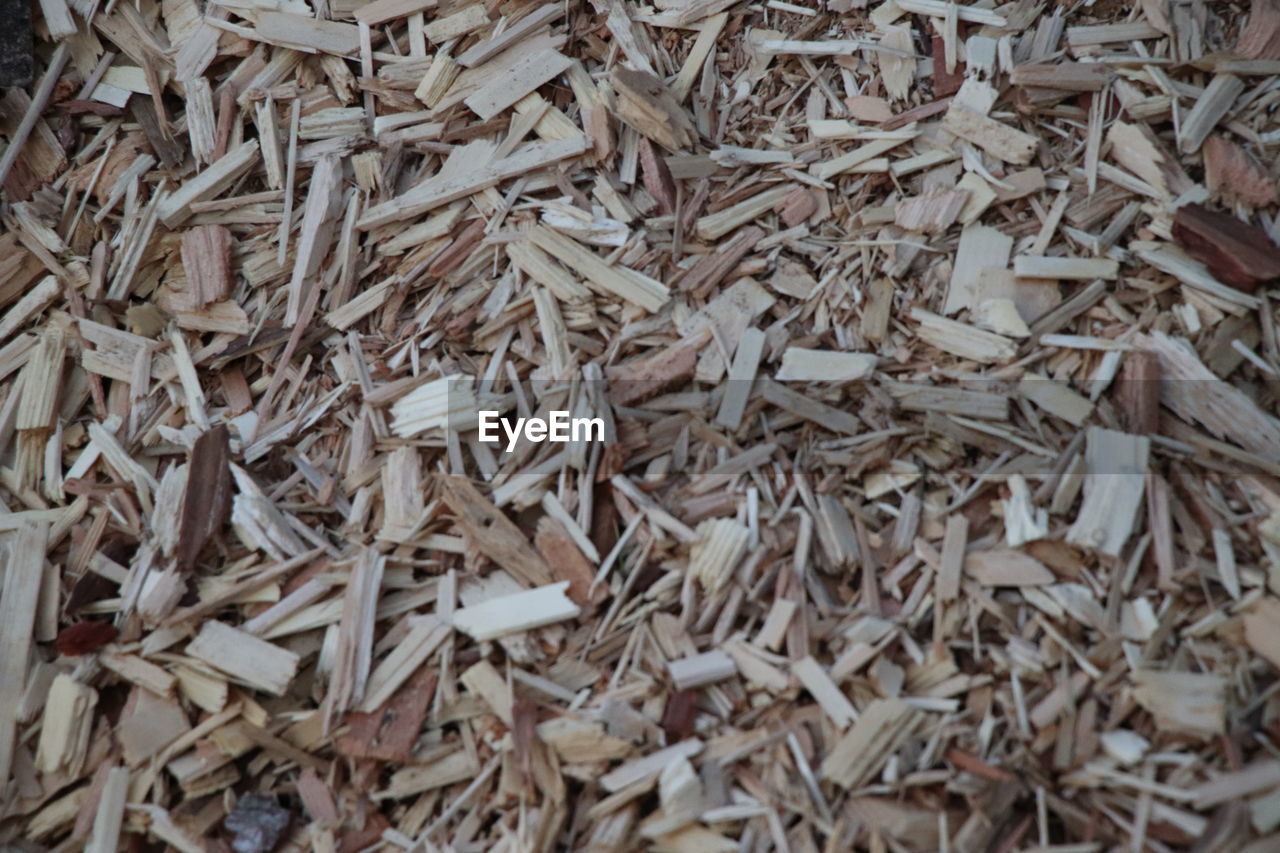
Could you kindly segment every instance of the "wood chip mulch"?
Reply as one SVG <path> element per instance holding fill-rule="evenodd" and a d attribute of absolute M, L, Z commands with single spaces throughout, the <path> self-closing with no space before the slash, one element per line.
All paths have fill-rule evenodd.
<path fill-rule="evenodd" d="M 25 852 L 564 851 L 979 853 L 1263 853 L 1280 849 L 1280 359 L 1274 289 L 1280 274 L 1280 0 L 1069 3 L 921 0 L 610 0 L 545 4 L 507 0 L 0 0 L 0 213 L 0 850 Z M 482 411 L 512 420 L 569 412 L 600 430 L 568 442 L 481 440 Z"/>

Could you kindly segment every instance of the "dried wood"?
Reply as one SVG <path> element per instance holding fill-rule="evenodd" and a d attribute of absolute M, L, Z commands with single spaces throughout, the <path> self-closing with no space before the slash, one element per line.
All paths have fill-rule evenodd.
<path fill-rule="evenodd" d="M 1216 277 L 1225 284 L 1250 291 L 1259 284 L 1280 277 L 1280 246 L 1265 232 L 1230 215 L 1210 210 L 1199 204 L 1182 205 L 1175 214 L 1172 232 L 1175 241 L 1191 255 L 1211 269 Z"/>
<path fill-rule="evenodd" d="M 1270 850 L 1280 819 L 1270 725 L 1280 712 L 1274 567 L 1280 558 L 1280 427 L 1277 422 L 1275 101 L 1280 23 L 1274 4 L 999 4 L 658 0 L 657 4 L 346 0 L 318 4 L 41 0 L 28 83 L 0 96 L 0 575 L 0 769 L 8 796 L 0 843 L 27 849 L 460 850 L 1206 850 Z M 586 437 L 542 441 L 541 421 L 567 415 L 591 424 Z M 502 417 L 516 437 L 481 435 L 481 412 Z"/>

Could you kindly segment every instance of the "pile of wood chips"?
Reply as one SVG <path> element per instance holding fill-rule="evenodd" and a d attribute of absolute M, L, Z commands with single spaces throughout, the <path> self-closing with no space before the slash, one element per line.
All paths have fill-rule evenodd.
<path fill-rule="evenodd" d="M 1280 2 L 1003 3 L 932 0 L 592 0 L 591 5 L 489 0 L 39 0 L 34 83 L 0 98 L 0 483 L 4 561 L 0 617 L 0 848 L 16 851 L 727 851 L 1176 851 L 1258 853 L 1280 849 L 1280 351 L 1271 282 L 1280 275 Z M 604 441 L 485 443 L 476 430 L 480 409 L 523 418 L 561 410 L 603 422 Z"/>

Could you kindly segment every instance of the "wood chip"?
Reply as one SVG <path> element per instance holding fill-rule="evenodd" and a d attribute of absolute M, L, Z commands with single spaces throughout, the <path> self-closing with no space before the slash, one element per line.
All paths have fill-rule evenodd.
<path fill-rule="evenodd" d="M 1280 462 L 1276 128 L 1280 9 L 1275 2 L 1083 4 L 877 0 L 543 4 L 503 0 L 332 0 L 324 3 L 46 0 L 0 3 L 0 640 L 0 779 L 7 793 L 2 847 L 104 853 L 118 849 L 373 850 L 949 851 L 1269 851 L 1280 831 L 1275 675 L 1280 668 Z"/>

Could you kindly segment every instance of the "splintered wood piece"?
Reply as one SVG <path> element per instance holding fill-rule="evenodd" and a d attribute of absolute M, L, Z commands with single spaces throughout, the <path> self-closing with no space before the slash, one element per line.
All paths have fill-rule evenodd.
<path fill-rule="evenodd" d="M 175 556 L 179 568 L 191 571 L 204 547 L 220 530 L 228 518 L 231 509 L 232 497 L 229 433 L 225 425 L 218 424 L 200 436 L 193 445 L 182 503 L 177 545 Z"/>
<path fill-rule="evenodd" d="M 679 290 L 703 293 L 719 284 L 736 269 L 745 257 L 752 252 L 764 237 L 766 232 L 755 226 L 747 226 L 736 232 L 733 237 L 720 243 L 715 252 L 702 255 L 679 281 Z"/>
<path fill-rule="evenodd" d="M 699 218 L 696 223 L 696 230 L 699 237 L 705 240 L 715 240 L 739 227 L 755 220 L 784 203 L 794 188 L 793 184 L 783 184 L 763 191 L 731 207 Z"/>
<path fill-rule="evenodd" d="M 233 283 L 231 264 L 231 231 L 222 225 L 203 225 L 186 230 L 182 238 L 182 260 L 187 279 L 189 296 L 193 308 L 198 310 L 209 304 L 228 298 L 231 294 Z"/>
<path fill-rule="evenodd" d="M 1188 255 L 1176 246 L 1148 241 L 1135 241 L 1128 246 L 1137 257 L 1154 267 L 1175 277 L 1185 285 L 1205 294 L 1234 313 L 1242 313 L 1240 309 L 1256 309 L 1261 301 L 1252 295 L 1222 283 L 1209 272 L 1205 265 Z"/>
<path fill-rule="evenodd" d="M 368 230 L 415 216 L 480 192 L 505 180 L 552 165 L 560 161 L 583 154 L 591 148 L 590 136 L 585 135 L 530 143 L 503 158 L 462 164 L 423 181 L 399 196 L 368 209 L 357 223 L 359 229 Z"/>
<path fill-rule="evenodd" d="M 1133 678 L 1136 688 L 1133 693 L 1134 699 L 1152 715 L 1159 730 L 1168 732 L 1191 735 L 1203 739 L 1222 734 L 1225 728 L 1227 683 L 1221 677 L 1213 674 L 1154 670 L 1147 669 L 1135 672 Z"/>
<path fill-rule="evenodd" d="M 452 375 L 424 383 L 398 399 L 391 407 L 391 430 L 404 439 L 432 430 L 466 428 L 476 425 L 476 402 L 472 389 L 472 378 Z"/>
<path fill-rule="evenodd" d="M 191 206 L 196 202 L 209 200 L 218 196 L 230 186 L 255 163 L 259 155 L 258 140 L 248 140 L 225 154 L 196 176 L 188 180 L 171 192 L 160 201 L 157 210 L 158 218 L 170 229 L 183 223 L 192 215 Z"/>
<path fill-rule="evenodd" d="M 93 725 L 93 712 L 98 700 L 97 691 L 63 672 L 54 678 L 46 699 L 35 759 L 35 767 L 40 773 L 76 778 L 82 772 L 89 750 L 89 740 Z"/>
<path fill-rule="evenodd" d="M 704 742 L 695 737 L 635 759 L 628 761 L 598 779 L 601 786 L 611 793 L 652 781 L 670 764 L 684 758 L 691 758 L 701 752 L 704 746 Z"/>
<path fill-rule="evenodd" d="M 528 233 L 528 239 L 535 245 L 580 275 L 604 294 L 620 297 L 649 311 L 657 311 L 668 301 L 670 293 L 666 285 L 643 274 L 622 266 L 612 266 L 601 260 L 597 255 L 574 240 L 543 226 L 537 226 Z"/>
<path fill-rule="evenodd" d="M 967 308 L 974 308 L 984 300 L 983 291 L 990 281 L 990 270 L 1001 270 L 1007 267 L 1013 247 L 1013 239 L 995 228 L 974 224 L 964 228 L 961 234 L 949 284 L 943 313 L 949 316 Z"/>
<path fill-rule="evenodd" d="M 901 700 L 893 699 L 874 700 L 862 713 L 855 724 L 833 747 L 821 765 L 821 777 L 848 789 L 860 787 L 872 779 L 908 738 L 912 737 L 923 720 L 922 714 Z"/>
<path fill-rule="evenodd" d="M 750 531 L 744 526 L 728 519 L 717 519 L 701 523 L 697 529 L 699 540 L 691 550 L 688 572 L 707 590 L 714 593 L 732 576 L 746 550 Z"/>
<path fill-rule="evenodd" d="M 648 72 L 622 67 L 618 67 L 609 78 L 615 94 L 613 110 L 621 121 L 639 133 L 673 153 L 679 152 L 693 145 L 697 138 L 697 131 L 688 114 L 659 78 Z"/>
<path fill-rule="evenodd" d="M 371 714 L 387 703 L 424 664 L 452 633 L 452 627 L 434 615 L 410 617 L 411 627 L 409 633 L 377 666 L 368 677 L 363 699 L 357 708 L 360 713 Z"/>
<path fill-rule="evenodd" d="M 836 433 L 853 436 L 860 432 L 860 422 L 856 417 L 848 412 L 825 404 L 797 391 L 792 390 L 777 382 L 762 377 L 757 380 L 757 390 L 766 401 L 804 420 L 811 421 Z"/>
<path fill-rule="evenodd" d="M 7 342 L 22 326 L 56 299 L 61 291 L 61 286 L 55 276 L 46 276 L 34 287 L 27 292 L 14 304 L 8 309 L 0 320 L 0 343 Z"/>
<path fill-rule="evenodd" d="M 482 699 L 493 713 L 509 728 L 514 728 L 514 703 L 512 693 L 505 678 L 490 662 L 482 660 L 470 667 L 459 676 L 459 680 L 470 693 Z"/>
<path fill-rule="evenodd" d="M 1125 352 L 1116 386 L 1116 401 L 1126 431 L 1140 435 L 1153 435 L 1159 433 L 1159 410 L 1161 394 L 1160 381 L 1160 362 L 1155 353 L 1143 350 Z"/>
<path fill-rule="evenodd" d="M 1003 420 L 1007 418 L 1009 398 L 1005 395 L 950 387 L 888 381 L 880 386 L 894 398 L 905 411 L 935 411 L 988 420 Z"/>
<path fill-rule="evenodd" d="M 503 68 L 493 70 L 493 75 L 483 87 L 465 99 L 464 103 L 483 119 L 487 120 L 497 115 L 545 83 L 551 80 L 566 70 L 573 61 L 553 49 L 545 49 L 517 57 L 508 65 Z"/>
<path fill-rule="evenodd" d="M 971 196 L 967 190 L 949 190 L 899 201 L 894 212 L 895 224 L 906 230 L 932 234 L 944 233 L 952 223 L 956 221 Z"/>
<path fill-rule="evenodd" d="M 19 431 L 44 433 L 53 427 L 56 407 L 62 382 L 63 362 L 66 351 L 66 336 L 61 328 L 50 326 L 44 331 L 29 358 L 23 373 L 21 404 L 18 411 L 16 427 Z"/>
<path fill-rule="evenodd" d="M 1028 374 L 1021 379 L 1018 385 L 1019 393 L 1046 411 L 1078 427 L 1083 427 L 1094 409 L 1093 403 L 1067 386 L 1036 374 Z M 1152 388 L 1158 406 L 1158 384 Z M 1138 432 L 1142 434 L 1140 430 L 1129 429 L 1128 432 Z"/>
<path fill-rule="evenodd" d="M 1193 257 L 1205 264 L 1213 276 L 1224 283 L 1252 292 L 1257 285 L 1280 277 L 1280 247 L 1265 232 L 1230 215 L 1212 211 L 1199 203 L 1180 206 L 1175 214 L 1172 232 L 1175 241 Z"/>
<path fill-rule="evenodd" d="M 886 25 L 880 28 L 882 33 L 880 44 L 885 50 L 876 52 L 875 56 L 886 90 L 894 100 L 904 100 L 910 92 L 916 73 L 916 65 L 914 59 L 910 56 L 913 51 L 912 35 L 909 27 Z"/>
<path fill-rule="evenodd" d="M 1161 402 L 1181 418 L 1201 424 L 1214 436 L 1228 438 L 1247 450 L 1270 459 L 1280 458 L 1280 427 L 1260 409 L 1257 403 L 1241 390 L 1221 380 L 1205 365 L 1188 345 L 1161 332 L 1154 331 L 1149 335 L 1137 335 L 1133 343 L 1142 349 L 1153 353 L 1158 357 L 1160 376 Z"/>
<path fill-rule="evenodd" d="M 1198 151 L 1206 138 L 1231 109 L 1237 97 L 1244 91 L 1245 83 L 1236 76 L 1228 74 L 1217 74 L 1197 100 L 1194 106 L 1181 123 L 1178 145 L 1181 152 L 1187 154 Z"/>
<path fill-rule="evenodd" d="M 1222 774 L 1195 787 L 1192 792 L 1194 796 L 1192 801 L 1196 809 L 1203 810 L 1234 800 L 1239 800 L 1270 789 L 1280 783 L 1280 760 L 1257 760 L 1241 770 Z"/>
<path fill-rule="evenodd" d="M 560 582 L 489 599 L 479 604 L 460 609 L 453 615 L 453 626 L 479 641 L 488 640 L 553 624 L 577 617 L 581 611 L 567 596 L 568 582 Z"/>
<path fill-rule="evenodd" d="M 428 40 L 435 44 L 443 44 L 454 40 L 487 24 L 489 19 L 484 6 L 478 3 L 472 3 L 458 9 L 450 14 L 438 18 L 424 28 L 424 34 Z"/>
<path fill-rule="evenodd" d="M 1051 257 L 1027 255 L 1014 257 L 1014 275 L 1025 278 L 1083 280 L 1101 279 L 1114 280 L 1118 275 L 1119 264 L 1115 260 L 1102 258 Z"/>
<path fill-rule="evenodd" d="M 10 538 L 0 602 L 0 636 L 6 653 L 0 657 L 0 779 L 8 780 L 12 764 L 17 725 L 26 684 L 30 649 L 34 642 L 34 628 L 42 582 L 45 555 L 48 545 L 48 529 L 46 524 L 26 522 L 21 524 Z"/>
<path fill-rule="evenodd" d="M 1038 138 L 957 104 L 953 102 L 942 121 L 943 128 L 958 137 L 976 145 L 1004 162 L 1024 165 L 1030 162 L 1038 146 Z"/>
<path fill-rule="evenodd" d="M 1031 556 L 1015 550 L 970 551 L 964 558 L 965 574 L 984 586 L 1042 586 L 1055 582 L 1055 576 L 1046 566 Z"/>
<path fill-rule="evenodd" d="M 965 566 L 965 556 L 968 534 L 968 520 L 963 514 L 955 513 L 947 518 L 941 557 L 941 563 L 937 575 L 936 594 L 940 601 L 954 601 L 958 595 L 962 572 Z"/>
<path fill-rule="evenodd" d="M 461 70 L 460 64 L 442 49 L 434 55 L 430 65 L 414 91 L 415 96 L 429 107 L 436 107 L 454 84 Z"/>
<path fill-rule="evenodd" d="M 468 539 L 469 544 L 521 581 L 532 587 L 543 587 L 551 583 L 553 576 L 550 569 L 519 528 L 477 490 L 467 478 L 455 476 L 439 476 L 438 481 L 441 498 L 454 514 L 455 522 Z"/>
<path fill-rule="evenodd" d="M 657 202 L 662 213 L 673 216 L 677 210 L 677 190 L 669 167 L 653 143 L 646 137 L 642 137 L 637 145 L 643 182 L 646 189 Z"/>
<path fill-rule="evenodd" d="M 343 606 L 329 684 L 325 699 L 326 723 L 331 727 L 339 714 L 355 706 L 363 699 L 371 668 L 377 608 L 386 564 L 386 559 L 367 547 L 361 550 L 353 563 L 343 598 Z"/>
<path fill-rule="evenodd" d="M 315 286 L 314 279 L 322 258 L 323 250 L 330 242 L 331 232 L 341 199 L 341 168 L 337 157 L 327 156 L 321 158 L 312 172 L 302 219 L 300 236 L 296 246 L 295 261 L 288 287 L 288 300 L 285 317 L 286 324 L 292 325 L 297 323 L 311 288 Z"/>
<path fill-rule="evenodd" d="M 111 767 L 107 772 L 106 779 L 99 795 L 97 808 L 95 812 L 91 833 L 85 845 L 85 853 L 114 853 L 119 849 L 120 835 L 123 827 L 130 775 L 128 767 Z"/>
<path fill-rule="evenodd" d="M 1077 48 L 1119 42 L 1128 42 L 1159 38 L 1165 34 L 1145 20 L 1129 22 L 1099 25 L 1066 27 L 1067 44 L 1073 48 Z"/>
<path fill-rule="evenodd" d="M 877 364 L 877 358 L 874 354 L 837 352 L 796 347 L 789 347 L 783 354 L 781 366 L 774 377 L 779 381 L 817 381 L 846 382 L 865 378 L 871 374 Z"/>
<path fill-rule="evenodd" d="M 1132 530 L 1144 492 L 1150 442 L 1146 436 L 1131 435 L 1098 427 L 1090 427 L 1086 434 L 1084 500 L 1067 536 L 1067 542 L 1096 550 L 1113 557 L 1118 557 Z"/>
<path fill-rule="evenodd" d="M 1010 80 L 1014 85 L 1030 88 L 1045 88 L 1069 91 L 1101 91 L 1111 75 L 1106 65 L 1098 63 L 1062 62 L 1054 64 L 1031 64 L 1015 66 L 1010 72 Z"/>
<path fill-rule="evenodd" d="M 920 308 L 912 308 L 910 317 L 919 324 L 919 336 L 930 344 L 960 357 L 983 363 L 991 363 L 1008 360 L 1016 355 L 1016 346 L 1008 338 L 939 316 Z"/>
<path fill-rule="evenodd" d="M 735 676 L 738 671 L 734 660 L 723 651 L 714 650 L 701 654 L 695 655 L 668 662 L 668 671 L 678 690 L 699 688 Z"/>
<path fill-rule="evenodd" d="M 568 595 L 578 605 L 585 608 L 593 602 L 603 599 L 603 589 L 592 586 L 595 574 L 592 563 L 599 563 L 599 555 L 591 541 L 561 507 L 560 516 L 550 513 L 539 522 L 534 544 L 551 568 L 557 580 L 566 580 L 570 583 Z M 554 500 L 549 491 L 544 497 L 543 506 Z"/>
<path fill-rule="evenodd" d="M 250 37 L 278 46 L 305 52 L 350 56 L 360 51 L 359 27 L 350 24 L 318 19 L 292 13 L 262 11 L 257 14 L 254 29 L 242 31 Z"/>
<path fill-rule="evenodd" d="M 766 340 L 765 334 L 757 329 L 749 328 L 744 331 L 739 340 L 727 378 L 725 393 L 721 400 L 721 405 L 716 417 L 718 423 L 735 430 L 741 425 Z"/>
<path fill-rule="evenodd" d="M 456 60 L 459 65 L 470 68 L 480 65 L 527 38 L 564 15 L 566 10 L 561 6 L 550 4 L 538 8 L 487 41 L 481 41 L 459 55 Z M 357 11 L 357 17 L 370 7 L 366 6 Z"/>
<path fill-rule="evenodd" d="M 837 727 L 843 729 L 854 723 L 858 718 L 858 713 L 851 703 L 817 661 L 811 655 L 791 663 L 791 671 Z"/>
<path fill-rule="evenodd" d="M 252 687 L 277 696 L 283 695 L 296 674 L 300 660 L 298 654 L 215 620 L 205 621 L 198 634 L 186 647 L 186 653 Z"/>

